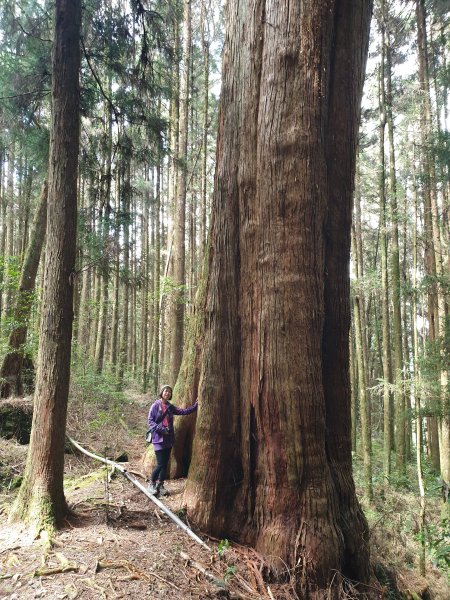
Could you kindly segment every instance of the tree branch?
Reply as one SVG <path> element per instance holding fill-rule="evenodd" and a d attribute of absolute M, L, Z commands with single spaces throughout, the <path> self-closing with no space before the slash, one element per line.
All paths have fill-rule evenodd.
<path fill-rule="evenodd" d="M 83 38 L 81 37 L 80 39 L 83 52 L 90 70 L 93 76 L 99 87 L 100 91 L 102 95 L 109 105 L 113 112 L 115 117 L 116 123 L 120 122 L 119 121 L 120 113 L 115 106 L 111 99 L 104 90 L 100 79 L 96 73 L 92 65 L 85 47 Z"/>
<path fill-rule="evenodd" d="M 17 98 L 29 95 L 36 94 L 46 94 L 50 93 L 51 90 L 32 90 L 34 91 L 24 92 L 22 93 L 9 96 L 4 96 L 0 97 L 0 100 L 11 99 Z"/>

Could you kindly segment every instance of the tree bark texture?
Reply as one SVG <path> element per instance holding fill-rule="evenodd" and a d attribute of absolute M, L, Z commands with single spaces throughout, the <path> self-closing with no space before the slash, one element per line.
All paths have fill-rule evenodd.
<path fill-rule="evenodd" d="M 13 141 L 8 156 L 8 167 L 6 191 L 7 204 L 6 219 L 6 249 L 5 261 L 6 271 L 4 297 L 4 312 L 7 317 L 10 314 L 12 302 L 12 294 L 13 284 L 11 281 L 11 273 L 13 269 L 14 253 L 14 218 L 15 212 L 14 208 L 15 196 L 14 176 L 15 168 L 15 144 Z"/>
<path fill-rule="evenodd" d="M 383 472 L 387 483 L 391 474 L 391 448 L 392 444 L 391 435 L 391 394 L 389 388 L 391 382 L 391 356 L 389 304 L 388 255 L 388 245 L 386 205 L 385 158 L 385 136 L 386 120 L 385 97 L 385 76 L 384 72 L 385 52 L 385 0 L 381 4 L 382 12 L 380 20 L 381 34 L 381 56 L 379 80 L 379 184 L 380 210 L 380 239 L 381 273 L 382 339 L 383 387 Z"/>
<path fill-rule="evenodd" d="M 179 147 L 177 170 L 176 204 L 174 210 L 174 263 L 173 277 L 174 283 L 177 287 L 173 294 L 173 299 L 171 321 L 171 336 L 170 373 L 172 381 L 176 381 L 182 360 L 184 332 L 186 284 L 186 250 L 185 245 L 186 223 L 187 168 L 188 132 L 189 123 L 188 119 L 189 99 L 189 75 L 191 51 L 191 0 L 183 0 L 183 57 L 180 78 L 179 133 L 178 139 Z"/>
<path fill-rule="evenodd" d="M 10 334 L 8 344 L 9 350 L 5 356 L 0 370 L 1 386 L 0 397 L 6 398 L 12 395 L 21 395 L 23 391 L 21 375 L 24 354 L 23 347 L 26 341 L 28 324 L 33 302 L 33 294 L 35 287 L 35 282 L 40 260 L 42 248 L 46 232 L 48 184 L 45 179 L 42 189 L 39 203 L 37 208 L 29 244 L 23 265 L 14 314 L 14 326 Z"/>
<path fill-rule="evenodd" d="M 425 261 L 426 271 L 433 283 L 429 286 L 428 301 L 428 318 L 430 325 L 430 342 L 435 352 L 439 352 L 441 341 L 445 340 L 446 306 L 445 292 L 442 285 L 443 279 L 441 238 L 437 205 L 436 178 L 432 137 L 432 112 L 430 91 L 426 12 L 425 0 L 416 0 L 417 42 L 422 110 L 420 119 L 422 144 L 425 151 L 423 156 L 422 165 L 424 176 L 423 190 L 425 226 Z M 441 388 L 441 399 L 435 402 L 432 408 L 439 417 L 430 417 L 429 453 L 434 467 L 440 469 L 442 478 L 448 485 L 450 480 L 450 428 L 447 362 L 442 352 L 443 363 L 438 376 Z"/>
<path fill-rule="evenodd" d="M 47 227 L 47 240 L 38 367 L 31 438 L 23 482 L 11 515 L 29 523 L 33 530 L 38 531 L 42 528 L 51 529 L 61 521 L 67 509 L 63 488 L 64 447 L 70 368 L 76 235 L 78 154 L 79 144 L 79 84 L 81 4 L 79 0 L 57 0 L 55 4 L 55 20 L 53 53 L 52 118 L 50 146 Z"/>
<path fill-rule="evenodd" d="M 389 252 L 390 256 L 391 289 L 393 313 L 392 318 L 393 366 L 394 398 L 396 419 L 396 465 L 398 472 L 402 475 L 406 475 L 406 401 L 404 387 L 402 330 L 400 264 L 398 198 L 394 140 L 394 130 L 392 104 L 392 58 L 391 37 L 388 32 L 386 43 L 386 60 L 385 64 L 386 85 L 385 106 L 388 130 L 389 160 L 389 187 L 391 226 L 390 248 Z"/>
<path fill-rule="evenodd" d="M 334 568 L 358 580 L 368 579 L 367 527 L 355 496 L 351 472 L 351 436 L 348 333 L 350 321 L 349 288 L 350 223 L 359 113 L 371 8 L 371 1 L 279 2 L 267 1 L 228 3 L 228 27 L 223 63 L 223 87 L 217 151 L 217 166 L 207 285 L 203 309 L 205 330 L 199 385 L 201 404 L 186 495 L 189 512 L 198 525 L 219 537 L 229 537 L 251 544 L 268 556 L 276 570 L 286 564 L 296 576 L 298 589 L 314 596 L 330 582 Z"/>

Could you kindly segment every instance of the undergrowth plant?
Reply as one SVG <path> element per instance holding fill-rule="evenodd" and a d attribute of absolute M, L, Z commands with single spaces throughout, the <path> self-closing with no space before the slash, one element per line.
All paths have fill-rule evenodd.
<path fill-rule="evenodd" d="M 122 431 L 123 415 L 126 405 L 126 395 L 120 388 L 116 374 L 112 370 L 104 369 L 102 373 L 97 373 L 91 363 L 75 352 L 72 364 L 71 385 L 69 403 L 68 430 L 69 436 L 71 430 L 82 438 L 87 436 L 94 437 L 98 440 L 98 450 L 103 453 L 108 452 L 108 448 L 117 449 L 120 445 L 120 440 Z"/>
<path fill-rule="evenodd" d="M 370 504 L 363 493 L 363 463 L 359 455 L 355 454 L 353 462 L 354 477 L 359 498 L 364 510 L 370 530 L 372 562 L 379 582 L 391 590 L 386 597 L 391 599 L 404 598 L 395 591 L 394 574 L 400 571 L 407 580 L 409 571 L 412 577 L 418 577 L 420 549 L 423 543 L 426 553 L 426 578 L 433 570 L 433 577 L 440 580 L 443 588 L 448 584 L 450 573 L 450 533 L 448 517 L 443 516 L 442 483 L 437 473 L 424 461 L 424 475 L 426 498 L 425 529 L 420 527 L 420 499 L 417 481 L 415 460 L 409 461 L 406 476 L 399 476 L 394 470 L 388 480 L 383 476 L 383 462 L 382 445 L 375 439 L 373 446 L 373 464 L 374 500 Z"/>

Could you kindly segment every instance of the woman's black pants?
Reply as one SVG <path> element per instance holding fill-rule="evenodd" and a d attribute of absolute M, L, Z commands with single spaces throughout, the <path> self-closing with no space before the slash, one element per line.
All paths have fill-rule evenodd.
<path fill-rule="evenodd" d="M 156 458 L 157 464 L 152 473 L 151 479 L 152 483 L 156 483 L 158 479 L 162 484 L 165 480 L 168 463 L 170 458 L 171 448 L 163 448 L 165 449 L 155 451 Z"/>

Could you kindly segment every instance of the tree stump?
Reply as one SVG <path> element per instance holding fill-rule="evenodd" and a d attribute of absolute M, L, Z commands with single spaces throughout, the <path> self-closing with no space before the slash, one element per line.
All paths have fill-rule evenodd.
<path fill-rule="evenodd" d="M 0 437 L 7 439 L 15 438 L 21 444 L 29 444 L 33 410 L 33 403 L 31 398 L 11 398 L 0 402 Z"/>

